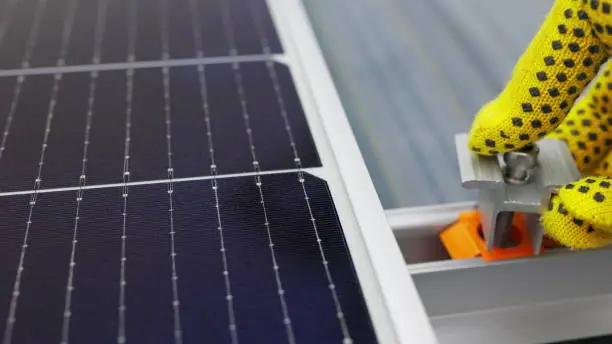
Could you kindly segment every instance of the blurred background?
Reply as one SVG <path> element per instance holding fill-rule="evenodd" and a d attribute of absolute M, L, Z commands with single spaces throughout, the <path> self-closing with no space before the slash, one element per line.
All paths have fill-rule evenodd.
<path fill-rule="evenodd" d="M 382 203 L 385 208 L 428 205 L 471 200 L 476 195 L 461 188 L 455 155 L 454 134 L 467 131 L 476 112 L 502 89 L 511 74 L 513 66 L 536 32 L 554 0 L 514 0 L 506 1 L 472 0 L 303 0 L 305 6 Z"/>

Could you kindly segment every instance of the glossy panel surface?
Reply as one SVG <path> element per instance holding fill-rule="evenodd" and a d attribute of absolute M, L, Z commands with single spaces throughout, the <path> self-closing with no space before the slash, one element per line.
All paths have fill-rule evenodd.
<path fill-rule="evenodd" d="M 167 48 L 168 58 L 198 58 L 196 42 L 199 38 L 203 56 L 232 56 L 228 35 L 234 35 L 236 55 L 263 54 L 264 50 L 258 36 L 257 18 L 261 18 L 261 26 L 268 39 L 269 53 L 282 53 L 282 48 L 264 0 L 249 0 L 248 4 L 241 0 L 92 0 L 88 1 L 66 0 L 22 0 L 8 2 L 2 5 L 5 12 L 10 8 L 10 21 L 6 18 L 0 25 L 6 26 L 6 38 L 0 41 L 0 69 L 19 69 L 26 60 L 31 67 L 57 66 L 63 45 L 66 51 L 65 60 L 66 65 L 94 64 L 95 42 L 99 41 L 101 45 L 98 58 L 102 62 L 127 62 L 131 51 L 135 61 L 160 60 L 164 58 L 163 36 L 167 37 Z"/>
<path fill-rule="evenodd" d="M 165 98 L 163 68 L 139 69 L 133 71 L 131 93 L 127 86 L 129 76 L 127 71 L 103 71 L 94 76 L 90 73 L 64 73 L 59 81 L 52 75 L 27 76 L 21 86 L 15 78 L 0 78 L 0 99 L 3 121 L 10 115 L 10 103 L 17 100 L 12 122 L 8 128 L 5 147 L 0 158 L 0 191 L 13 191 L 31 188 L 37 175 L 46 129 L 49 129 L 41 172 L 42 187 L 49 188 L 78 186 L 84 155 L 90 88 L 94 85 L 87 152 L 87 181 L 89 185 L 122 182 L 128 108 L 127 99 L 131 97 L 130 136 L 130 181 L 138 181 L 167 178 L 166 101 L 170 114 L 174 177 L 179 178 L 209 175 L 211 165 L 200 77 L 196 66 L 168 68 L 168 99 Z M 218 174 L 253 172 L 251 150 L 239 92 L 231 64 L 206 65 L 202 75 L 210 116 L 211 130 Z M 257 157 L 261 171 L 295 168 L 293 152 L 269 71 L 263 61 L 239 64 L 239 72 L 242 79 L 244 101 Z M 299 156 L 304 167 L 320 166 L 318 155 L 288 69 L 284 65 L 274 64 L 283 102 Z M 53 84 L 57 82 L 57 92 L 53 98 Z M 22 91 L 15 97 L 15 87 L 20 87 Z"/>
<path fill-rule="evenodd" d="M 339 343 L 343 337 L 338 316 L 339 306 L 352 337 L 362 343 L 375 343 L 375 337 L 328 188 L 323 180 L 305 175 L 304 186 L 310 201 L 310 211 L 297 173 L 262 176 L 262 191 L 266 209 L 265 215 L 255 178 L 249 177 L 218 179 L 216 200 L 211 181 L 183 182 L 174 184 L 172 213 L 166 183 L 129 187 L 127 193 L 125 240 L 122 240 L 123 222 L 123 188 L 108 188 L 84 191 L 79 208 L 79 220 L 75 222 L 76 192 L 55 192 L 40 194 L 33 210 L 21 280 L 13 337 L 15 343 L 36 342 L 59 342 L 66 309 L 65 299 L 70 298 L 70 342 L 104 343 L 114 342 L 120 326 L 125 326 L 128 342 L 169 343 L 174 341 L 175 317 L 173 302 L 179 301 L 181 333 L 185 343 L 211 342 L 230 343 L 229 325 L 234 324 L 241 343 L 288 342 L 286 321 L 290 321 L 297 343 Z M 6 320 L 20 256 L 30 199 L 28 195 L 0 197 L 0 260 L 0 318 Z M 171 253 L 176 252 L 177 297 L 173 296 Z M 74 253 L 73 290 L 71 295 L 66 294 L 71 258 Z M 119 319 L 121 281 L 125 281 L 124 320 Z M 124 257 L 125 276 L 121 277 L 121 258 Z M 282 309 L 280 294 L 286 305 L 286 312 Z M 234 315 L 233 321 L 229 316 L 230 307 Z M 323 261 L 328 263 L 328 276 Z M 336 304 L 332 289 L 339 299 Z"/>

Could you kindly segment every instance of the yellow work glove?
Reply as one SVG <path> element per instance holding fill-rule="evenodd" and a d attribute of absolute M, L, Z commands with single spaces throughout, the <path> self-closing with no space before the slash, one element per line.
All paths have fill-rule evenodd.
<path fill-rule="evenodd" d="M 530 45 L 517 62 L 511 80 L 496 98 L 484 106 L 476 116 L 470 132 L 469 147 L 473 152 L 483 155 L 493 155 L 519 149 L 544 137 L 552 137 L 566 141 L 584 178 L 576 182 L 563 186 L 541 218 L 546 234 L 560 243 L 574 249 L 600 247 L 612 243 L 612 94 L 612 64 L 606 64 L 612 44 L 612 1 L 590 0 L 557 0 Z M 585 87 L 596 77 L 593 84 L 582 98 L 578 99 Z"/>

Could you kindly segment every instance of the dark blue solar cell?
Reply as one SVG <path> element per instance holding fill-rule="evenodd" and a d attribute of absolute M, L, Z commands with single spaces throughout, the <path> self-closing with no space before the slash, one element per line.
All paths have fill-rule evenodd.
<path fill-rule="evenodd" d="M 13 292 L 14 285 L 11 281 L 15 280 L 20 255 L 23 243 L 25 224 L 28 213 L 28 205 L 29 195 L 24 196 L 0 197 L 1 213 L 3 223 L 0 232 L 0 261 L 3 262 L 0 269 L 0 310 L 0 326 L 4 332 L 6 320 L 9 315 L 9 307 Z"/>
<path fill-rule="evenodd" d="M 322 268 L 321 261 L 307 258 L 320 255 L 307 204 L 303 198 L 304 194 L 295 174 L 288 174 L 273 179 L 268 177 L 265 189 L 268 193 L 266 200 L 269 211 L 270 223 L 277 223 L 272 229 L 275 236 L 275 244 L 279 257 L 279 266 L 285 264 L 289 270 L 295 264 L 299 264 L 299 268 L 292 270 L 285 284 L 285 290 L 295 289 L 293 293 L 287 293 L 287 301 L 303 307 L 308 307 L 310 311 L 294 311 L 293 315 L 296 333 L 303 333 L 302 342 L 323 343 L 328 341 L 325 330 L 312 331 L 310 324 L 320 321 L 319 326 L 334 334 L 338 330 L 334 323 L 336 313 L 328 309 L 325 313 L 320 311 L 326 299 L 332 297 L 328 290 L 321 287 L 311 290 L 299 287 L 299 283 L 309 283 L 296 276 L 304 272 L 311 277 L 313 284 L 329 286 L 326 280 L 314 277 Z M 350 332 L 355 342 L 370 343 L 376 342 L 369 318 L 365 313 L 360 288 L 353 269 L 346 268 L 352 264 L 330 193 L 325 182 L 312 176 L 305 175 L 305 188 L 309 198 L 313 216 L 316 220 L 317 227 L 329 267 Z M 323 321 L 318 317 L 325 317 Z"/>
<path fill-rule="evenodd" d="M 250 113 L 254 140 L 261 166 L 265 169 L 279 169 L 288 168 L 287 162 L 294 159 L 289 137 L 282 114 L 278 97 L 274 90 L 274 84 L 265 63 L 246 63 L 241 65 L 245 89 L 245 95 Z M 302 107 L 292 81 L 290 73 L 287 67 L 281 64 L 274 64 L 273 68 L 276 74 L 288 122 L 290 126 L 297 152 L 304 166 L 319 166 L 318 156 L 315 147 Z"/>
<path fill-rule="evenodd" d="M 95 30 L 97 24 L 99 4 L 109 0 L 101 1 L 78 1 L 75 15 L 73 28 L 71 34 L 69 47 L 66 60 L 67 64 L 74 65 L 88 64 L 92 63 L 92 59 L 94 54 L 95 34 Z"/>
<path fill-rule="evenodd" d="M 196 343 L 200 341 L 208 341 L 218 343 L 230 343 L 228 312 L 226 297 L 226 288 L 223 273 L 223 264 L 214 197 L 209 180 L 197 183 L 175 184 L 175 227 L 178 234 L 175 239 L 178 249 L 177 264 L 177 273 L 180 281 L 179 288 L 181 303 L 181 322 L 185 343 Z M 224 208 L 221 212 L 228 213 Z M 201 271 L 196 274 L 192 271 Z"/>
<path fill-rule="evenodd" d="M 333 343 L 342 342 L 342 336 L 328 281 L 325 275 L 321 257 L 307 204 L 296 174 L 263 176 L 263 191 L 271 234 L 290 317 L 298 342 L 313 343 Z M 269 338 L 269 342 L 282 342 L 286 340 L 279 303 L 278 288 L 275 282 L 265 222 L 258 192 L 253 177 L 221 181 L 219 185 L 221 208 L 231 215 L 225 217 L 228 263 L 232 272 L 237 322 L 243 338 Z M 341 306 L 346 314 L 349 330 L 357 342 L 374 343 L 375 339 L 359 287 L 329 192 L 324 182 L 308 175 L 305 183 L 319 234 L 331 272 L 336 291 L 341 295 Z M 266 314 L 267 319 L 256 322 L 250 321 L 257 314 Z"/>
<path fill-rule="evenodd" d="M 212 342 L 230 343 L 228 300 L 230 294 L 237 333 L 241 343 L 288 342 L 278 285 L 269 245 L 272 241 L 289 318 L 297 343 L 339 343 L 343 337 L 329 280 L 325 272 L 307 204 L 296 173 L 262 176 L 262 185 L 270 231 L 268 236 L 258 190 L 253 177 L 218 179 L 218 189 L 223 238 L 222 246 L 214 195 L 210 180 L 175 183 L 173 195 L 174 239 L 178 300 L 173 297 L 172 239 L 167 184 L 156 184 L 130 187 L 128 192 L 125 246 L 125 331 L 128 342 L 169 343 L 174 341 L 175 321 L 173 302 L 177 300 L 184 343 Z M 123 199 L 120 188 L 86 190 L 80 207 L 71 303 L 70 342 L 105 343 L 115 340 L 121 324 L 119 319 L 122 247 L 122 219 Z M 34 210 L 13 334 L 16 342 L 59 342 L 64 310 L 76 206 L 75 191 L 40 194 Z M 376 343 L 376 338 L 328 188 L 323 180 L 306 175 L 305 185 L 321 242 L 349 332 L 355 343 Z M 0 196 L 0 256 L 5 264 L 0 265 L 0 330 L 4 330 L 23 238 L 29 196 Z M 222 248 L 226 256 L 231 295 L 225 280 Z"/>
<path fill-rule="evenodd" d="M 293 154 L 283 118 L 278 103 L 265 63 L 242 63 L 240 67 L 244 89 L 256 153 L 262 169 L 282 169 L 293 168 Z M 247 136 L 244 131 L 246 129 L 243 118 L 237 86 L 234 80 L 231 65 L 207 66 L 207 76 L 210 82 L 209 97 L 215 145 L 220 173 L 246 172 L 252 170 L 252 160 Z M 305 166 L 319 166 L 319 159 L 298 97 L 293 88 L 291 78 L 285 66 L 276 65 L 280 86 L 284 92 L 284 99 L 298 152 Z"/>
<path fill-rule="evenodd" d="M 230 49 L 228 41 L 226 37 L 226 32 L 221 14 L 222 7 L 220 1 L 213 1 L 199 0 L 199 14 L 202 19 L 200 22 L 202 39 L 203 53 L 206 56 L 228 56 Z"/>
<path fill-rule="evenodd" d="M 41 148 L 46 125 L 46 121 L 53 80 L 53 75 L 26 77 L 9 133 L 5 151 L 0 160 L 0 190 L 31 189 L 37 174 Z M 0 103 L 10 103 L 13 97 L 12 93 L 2 93 Z M 3 112 L 2 117 L 6 118 L 7 114 Z"/>
<path fill-rule="evenodd" d="M 134 0 L 108 0 L 108 4 L 105 33 L 102 42 L 102 53 L 101 60 L 104 62 L 125 62 L 128 58 L 128 49 L 129 25 L 134 22 L 130 19 L 132 14 L 131 9 Z"/>
<path fill-rule="evenodd" d="M 259 53 L 263 53 L 258 30 L 254 29 L 255 27 L 253 12 L 247 1 L 234 1 L 222 0 L 226 3 L 229 10 L 229 15 L 235 37 L 235 44 L 238 51 L 242 53 L 248 52 L 256 54 Z"/>
<path fill-rule="evenodd" d="M 81 171 L 82 160 L 84 156 L 85 127 L 87 115 L 90 78 L 88 73 L 63 74 L 57 98 L 57 104 L 54 109 L 55 113 L 50 128 L 41 176 L 45 187 L 58 187 L 68 185 L 77 185 Z M 37 142 L 40 153 L 43 136 L 35 137 Z M 22 132 L 16 135 L 23 135 Z M 34 162 L 38 161 L 39 157 Z"/>
<path fill-rule="evenodd" d="M 121 214 L 123 207 L 120 189 L 113 188 L 85 192 L 80 206 L 76 256 L 75 260 L 74 289 L 72 296 L 70 328 L 70 342 L 79 343 L 115 343 L 118 331 L 118 317 L 120 281 L 122 220 Z M 76 207 L 76 203 L 73 198 L 65 207 L 70 214 L 74 214 Z M 139 221 L 136 216 L 133 221 Z M 51 197 L 44 195 L 47 200 Z M 50 201 L 56 201 L 52 197 Z"/>
<path fill-rule="evenodd" d="M 196 58 L 196 51 L 192 13 L 196 13 L 202 41 L 202 52 L 204 56 L 227 56 L 231 53 L 227 33 L 230 26 L 233 31 L 235 47 L 238 55 L 261 54 L 263 50 L 260 34 L 265 35 L 272 53 L 282 53 L 282 48 L 268 9 L 264 0 L 222 0 L 225 1 L 183 0 L 167 1 L 167 10 L 164 9 L 164 1 L 132 0 L 128 1 L 108 0 L 107 11 L 104 19 L 105 31 L 102 40 L 101 62 L 126 62 L 128 57 L 128 34 L 130 25 L 134 24 L 136 28 L 135 49 L 135 58 L 139 61 L 162 59 L 162 22 L 165 13 L 168 24 L 167 32 L 170 58 Z M 70 24 L 69 7 L 71 0 L 64 0 L 42 5 L 36 0 L 24 0 L 18 2 L 12 15 L 5 38 L 0 46 L 0 68 L 6 69 L 19 68 L 25 54 L 27 38 L 34 25 L 34 18 L 37 6 L 44 7 L 39 27 L 36 31 L 38 38 L 32 52 L 31 66 L 56 66 L 62 42 L 62 32 L 66 23 Z M 68 65 L 91 64 L 95 38 L 95 30 L 98 19 L 99 1 L 78 1 L 70 30 L 70 36 L 66 61 Z M 225 8 L 229 11 L 229 26 L 222 20 Z M 261 24 L 259 26 L 256 18 L 260 18 Z"/>
<path fill-rule="evenodd" d="M 18 321 L 14 324 L 13 343 L 31 343 L 60 342 L 60 337 L 64 311 L 64 304 L 72 243 L 74 218 L 75 193 L 59 193 L 49 197 L 43 198 L 36 205 L 36 212 L 32 214 L 32 224 L 29 231 L 28 245 L 24 261 L 22 278 L 19 293 L 19 307 L 16 311 L 16 318 L 23 321 Z M 3 210 L 1 216 L 10 222 L 15 221 L 11 218 L 18 214 L 22 221 L 21 226 L 17 225 L 21 232 L 19 237 L 15 236 L 16 241 L 9 241 L 4 238 L 0 239 L 3 247 L 17 246 L 21 249 L 23 243 L 25 226 L 28 217 L 22 215 L 23 210 L 18 210 L 17 214 L 8 213 Z M 13 278 L 1 283 L 6 284 L 3 289 L 10 288 L 11 293 L 19 260 L 18 256 L 3 260 L 2 269 L 12 271 Z M 11 209 L 10 202 L 17 202 L 22 209 L 27 210 L 29 196 L 21 196 L 13 198 L 1 198 L 2 207 Z M 3 309 L 2 314 L 8 314 Z M 8 229 L 2 228 L 3 233 Z"/>
<path fill-rule="evenodd" d="M 282 53 L 283 49 L 278 35 L 277 35 L 273 20 L 270 11 L 266 4 L 265 0 L 254 0 L 250 1 L 250 5 L 253 10 L 253 15 L 255 22 L 259 21 L 263 30 L 263 36 L 267 39 L 270 50 L 270 52 L 275 53 Z M 234 2 L 238 2 L 241 0 L 231 0 Z"/>
<path fill-rule="evenodd" d="M 56 65 L 58 60 L 62 43 L 62 37 L 65 24 L 70 21 L 69 10 L 70 0 L 55 2 L 48 2 L 44 10 L 40 26 L 38 32 L 38 38 L 32 52 L 32 56 L 30 65 L 35 67 L 46 66 L 52 66 Z"/>
<path fill-rule="evenodd" d="M 162 84 L 162 72 L 158 69 L 145 69 L 135 71 L 134 82 L 134 92 L 132 126 L 131 130 L 132 134 L 130 161 L 131 180 L 154 179 L 166 178 L 167 150 L 166 129 L 164 107 L 164 92 Z M 197 138 L 191 137 L 192 140 Z"/>
<path fill-rule="evenodd" d="M 194 44 L 194 29 L 192 23 L 192 9 L 189 2 L 198 3 L 194 0 L 167 0 L 168 39 L 170 56 L 173 58 L 193 58 L 196 54 Z M 196 18 L 201 18 L 196 13 Z M 222 39 L 222 35 L 218 38 Z"/>
<path fill-rule="evenodd" d="M 174 321 L 173 308 L 171 251 L 169 205 L 168 196 L 165 184 L 159 184 L 142 188 L 133 188 L 129 189 L 127 217 L 128 221 L 126 244 L 126 307 L 126 334 L 130 341 L 138 343 L 173 343 Z M 197 269 L 190 272 L 196 274 L 203 273 Z M 116 197 L 116 201 L 120 201 L 120 197 Z"/>
<path fill-rule="evenodd" d="M 190 0 L 181 0 L 179 1 L 171 1 L 168 12 L 170 53 L 172 58 L 195 57 L 195 47 L 193 43 L 194 35 L 193 36 L 194 27 L 191 20 L 191 12 L 196 11 L 202 39 L 202 47 L 204 56 L 227 56 L 230 52 L 230 47 L 227 36 L 229 30 L 233 30 L 236 49 L 239 55 L 259 54 L 263 52 L 259 35 L 260 30 L 256 26 L 255 15 L 261 18 L 262 33 L 266 35 L 272 53 L 281 53 L 282 49 L 266 4 L 264 0 L 216 1 L 199 0 L 193 1 L 197 8 L 192 7 Z M 229 28 L 223 20 L 225 10 L 229 11 Z M 146 23 L 148 31 L 155 25 L 150 19 Z"/>
<path fill-rule="evenodd" d="M 42 172 L 43 186 L 48 187 L 74 186 L 78 184 L 84 152 L 85 128 L 87 115 L 89 90 L 91 77 L 88 73 L 63 74 L 58 94 L 54 117 L 51 124 Z M 3 191 L 21 189 L 30 189 L 37 175 L 53 81 L 53 76 L 33 76 L 26 79 L 15 116 L 10 128 L 5 152 L 0 160 L 0 183 Z M 125 133 L 125 71 L 114 71 L 100 74 L 98 79 L 91 123 L 86 169 L 88 184 L 118 182 L 122 180 Z M 15 78 L 2 79 L 1 97 L 6 100 L 2 107 L 2 124 L 4 124 L 13 95 L 14 82 L 9 86 L 7 81 Z"/>
<path fill-rule="evenodd" d="M 232 70 L 230 65 L 219 65 L 218 68 L 211 66 L 206 69 L 207 81 L 210 85 L 208 91 L 211 114 L 211 123 L 214 141 L 214 146 L 219 167 L 219 173 L 231 173 L 228 171 L 239 171 L 241 172 L 252 171 L 252 161 L 242 113 L 236 84 L 233 77 Z"/>
<path fill-rule="evenodd" d="M 17 77 L 6 77 L 4 78 L 0 78 L 0 99 L 4 99 L 8 100 L 13 97 L 14 90 L 16 82 Z M 10 101 L 4 101 L 0 103 L 0 136 L 5 129 L 7 119 L 9 115 L 11 103 Z"/>
<path fill-rule="evenodd" d="M 62 75 L 51 122 L 41 175 L 43 189 L 78 185 L 84 151 L 89 91 L 92 80 L 90 73 L 68 73 Z M 30 190 L 37 175 L 52 90 L 54 75 L 27 76 L 23 87 L 3 155 L 0 159 L 0 191 Z M 126 71 L 105 71 L 98 74 L 93 102 L 86 170 L 87 184 L 117 183 L 122 181 L 126 128 L 128 80 Z M 167 149 L 165 104 L 162 69 L 156 68 L 134 70 L 129 162 L 130 180 L 137 181 L 166 178 L 168 158 Z M 173 167 L 177 178 L 209 175 L 211 164 L 204 109 L 197 66 L 173 67 L 169 71 L 169 89 Z M 294 169 L 294 154 L 269 69 L 264 62 L 241 63 L 239 72 L 242 77 L 245 100 L 256 154 L 261 170 Z M 231 64 L 206 65 L 204 73 L 207 90 L 212 137 L 218 173 L 223 174 L 253 171 L 251 152 L 238 90 Z M 297 151 L 305 167 L 320 166 L 319 158 L 302 109 L 286 66 L 276 64 L 270 67 L 275 70 Z M 6 118 L 13 96 L 14 78 L 3 78 L 0 87 L 0 100 L 3 122 Z"/>
<path fill-rule="evenodd" d="M 208 143 L 205 117 L 201 95 L 201 90 L 198 73 L 194 67 L 180 67 L 171 70 L 170 79 L 170 87 L 172 118 L 172 136 L 173 165 L 176 177 L 183 177 L 209 174 L 211 161 Z M 211 119 L 213 123 L 220 120 L 221 115 L 216 115 Z M 215 144 L 223 145 L 223 141 L 215 140 Z M 209 87 L 218 87 L 210 83 Z M 210 110 L 217 112 L 216 108 Z M 226 127 L 218 130 L 226 130 Z"/>
<path fill-rule="evenodd" d="M 118 182 L 122 181 L 126 128 L 126 94 L 127 90 L 126 81 L 126 71 L 110 71 L 99 74 L 96 90 L 90 134 L 90 144 L 88 149 L 87 184 L 97 184 Z M 65 185 L 75 185 L 75 179 L 71 181 L 64 181 Z"/>
<path fill-rule="evenodd" d="M 160 23 L 162 14 L 160 5 L 163 0 L 152 1 L 148 0 L 136 0 L 138 9 L 138 22 L 136 45 L 136 60 L 158 60 L 162 58 L 161 33 Z M 184 24 L 188 24 L 187 20 Z"/>
<path fill-rule="evenodd" d="M 0 44 L 0 68 L 6 69 L 15 68 L 19 68 L 24 57 L 30 29 L 33 24 L 38 0 L 26 0 L 24 1 L 19 1 L 13 6 L 12 15 L 8 23 L 0 23 L 0 25 L 9 25 Z"/>

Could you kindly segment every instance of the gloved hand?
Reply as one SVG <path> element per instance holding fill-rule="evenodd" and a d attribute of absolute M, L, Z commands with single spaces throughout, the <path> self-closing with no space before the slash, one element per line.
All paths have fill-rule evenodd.
<path fill-rule="evenodd" d="M 612 63 L 605 64 L 611 52 L 612 40 L 612 0 L 557 0 L 530 45 L 518 61 L 510 81 L 499 95 L 480 110 L 473 123 L 470 133 L 469 148 L 477 154 L 492 155 L 516 150 L 545 137 L 552 137 L 566 141 L 579 169 L 585 178 L 563 186 L 541 218 L 546 234 L 563 245 L 574 249 L 600 247 L 612 243 L 612 124 Z M 582 97 L 578 99 L 584 88 L 597 77 Z"/>

